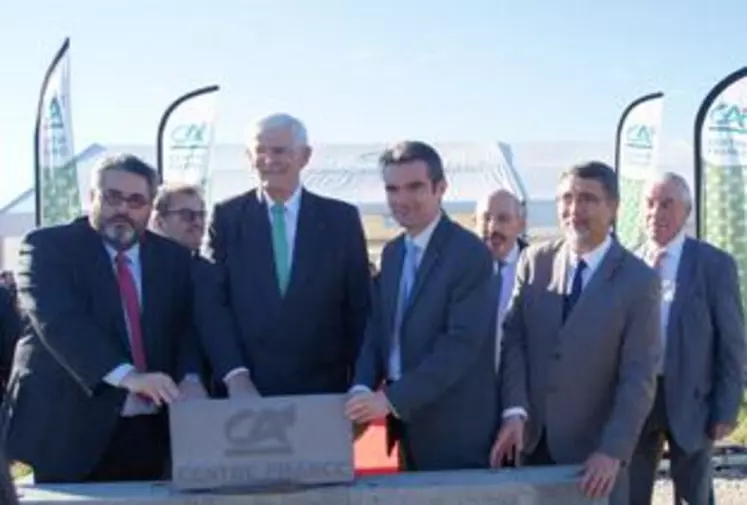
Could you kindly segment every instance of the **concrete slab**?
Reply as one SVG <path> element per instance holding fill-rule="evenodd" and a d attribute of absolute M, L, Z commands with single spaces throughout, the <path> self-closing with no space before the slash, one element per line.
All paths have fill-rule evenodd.
<path fill-rule="evenodd" d="M 555 467 L 511 469 L 499 471 L 467 471 L 416 473 L 361 477 L 354 484 L 278 490 L 258 490 L 251 492 L 213 492 L 197 493 L 179 492 L 167 483 L 134 483 L 20 486 L 21 505 L 303 505 L 568 505 L 608 505 L 607 500 L 591 501 L 582 496 L 577 488 L 579 467 L 559 466 Z"/>

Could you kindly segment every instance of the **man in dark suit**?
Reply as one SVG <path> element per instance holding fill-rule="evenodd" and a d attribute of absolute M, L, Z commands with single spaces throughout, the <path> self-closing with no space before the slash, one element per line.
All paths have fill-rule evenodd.
<path fill-rule="evenodd" d="M 0 397 L 8 382 L 12 365 L 15 346 L 21 331 L 21 320 L 17 309 L 15 295 L 10 292 L 6 287 L 0 285 Z"/>
<path fill-rule="evenodd" d="M 498 425 L 497 398 L 495 394 L 495 334 L 490 331 L 495 306 L 491 296 L 492 259 L 488 250 L 476 235 L 450 220 L 441 209 L 442 198 L 447 186 L 441 158 L 431 146 L 421 142 L 403 142 L 384 152 L 380 159 L 390 208 L 395 219 L 406 231 L 384 247 L 378 284 L 364 346 L 356 368 L 355 386 L 346 407 L 346 414 L 354 422 L 364 425 L 387 417 L 390 452 L 394 441 L 399 441 L 401 468 L 420 471 L 488 467 L 490 447 Z"/>
<path fill-rule="evenodd" d="M 676 493 L 689 505 L 708 505 L 711 485 L 713 443 L 725 437 L 735 428 L 743 393 L 743 373 L 745 362 L 745 324 L 736 263 L 731 255 L 709 244 L 686 236 L 684 228 L 692 209 L 692 196 L 685 180 L 675 173 L 665 173 L 646 184 L 643 212 L 647 241 L 638 252 L 660 275 L 662 286 L 661 309 L 661 337 L 664 351 L 658 364 L 656 398 L 642 433 L 630 468 L 632 505 L 651 504 L 656 469 L 661 459 L 665 439 L 669 448 L 672 477 Z"/>
<path fill-rule="evenodd" d="M 190 252 L 177 244 L 145 230 L 157 185 L 155 171 L 136 157 L 125 155 L 104 158 L 95 169 L 90 215 L 68 224 L 35 230 L 25 237 L 20 248 L 19 304 L 30 320 L 17 345 L 9 394 L 8 456 L 32 466 L 36 482 L 57 482 L 149 480 L 164 478 L 169 451 L 167 418 L 164 406 L 181 396 L 177 383 L 196 380 L 191 308 Z"/>
<path fill-rule="evenodd" d="M 502 324 L 511 295 L 516 274 L 516 267 L 520 254 L 528 244 L 522 239 L 526 229 L 526 208 L 513 193 L 504 189 L 500 189 L 491 193 L 477 205 L 475 214 L 476 232 L 483 240 L 490 250 L 493 256 L 493 285 L 492 294 L 495 298 L 494 329 L 493 333 L 496 337 L 496 367 L 499 368 L 502 336 Z"/>
<path fill-rule="evenodd" d="M 302 187 L 299 175 L 311 156 L 305 128 L 299 120 L 286 114 L 277 114 L 262 119 L 253 127 L 248 139 L 248 155 L 261 180 L 261 187 L 216 205 L 208 229 L 206 257 L 217 266 L 215 283 L 206 282 L 199 291 L 198 316 L 201 323 L 212 328 L 204 345 L 217 376 L 225 381 L 230 395 L 283 395 L 345 392 L 349 388 L 356 356 L 362 339 L 370 301 L 370 278 L 367 249 L 361 221 L 356 208 L 346 203 L 317 195 Z"/>
<path fill-rule="evenodd" d="M 505 409 L 503 423 L 492 453 L 493 464 L 500 464 L 506 458 L 514 461 L 523 450 L 527 465 L 584 464 L 580 487 L 588 497 L 610 496 L 610 505 L 628 505 L 628 481 L 625 468 L 631 459 L 641 429 L 652 404 L 655 387 L 655 366 L 660 352 L 659 333 L 659 283 L 652 269 L 610 237 L 609 230 L 618 208 L 619 192 L 614 171 L 604 163 L 590 162 L 573 167 L 562 174 L 558 190 L 558 209 L 564 239 L 526 248 L 519 261 L 515 290 L 505 319 L 500 381 Z"/>

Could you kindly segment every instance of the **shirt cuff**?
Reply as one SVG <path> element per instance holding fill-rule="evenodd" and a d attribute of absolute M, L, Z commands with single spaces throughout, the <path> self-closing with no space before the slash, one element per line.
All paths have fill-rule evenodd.
<path fill-rule="evenodd" d="M 367 386 L 363 385 L 354 385 L 349 389 L 348 394 L 363 393 L 372 393 L 371 389 Z"/>
<path fill-rule="evenodd" d="M 526 411 L 523 407 L 512 407 L 504 410 L 502 416 L 504 419 L 516 416 L 518 416 L 525 420 L 529 417 Z"/>
<path fill-rule="evenodd" d="M 240 374 L 245 373 L 249 376 L 249 371 L 247 368 L 243 367 L 239 367 L 234 369 L 230 371 L 225 375 L 223 379 L 224 383 L 226 383 L 231 379 L 236 376 Z"/>
<path fill-rule="evenodd" d="M 197 383 L 201 384 L 202 382 L 200 378 L 197 374 L 190 373 L 183 376 L 182 382 L 188 382 Z"/>
<path fill-rule="evenodd" d="M 103 379 L 103 381 L 114 387 L 121 387 L 122 381 L 129 373 L 135 370 L 134 366 L 128 363 L 123 363 L 118 366 L 107 374 Z"/>

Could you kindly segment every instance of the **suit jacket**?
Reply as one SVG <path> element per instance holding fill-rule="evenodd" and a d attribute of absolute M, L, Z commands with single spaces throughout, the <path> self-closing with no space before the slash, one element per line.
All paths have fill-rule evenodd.
<path fill-rule="evenodd" d="M 382 388 L 404 426 L 404 443 L 410 460 L 416 470 L 433 470 L 488 467 L 489 453 L 498 424 L 495 389 L 495 338 L 490 328 L 494 310 L 490 295 L 492 260 L 487 247 L 473 234 L 443 216 L 437 226 L 423 254 L 400 331 L 401 379 Z M 384 247 L 379 282 L 363 350 L 357 364 L 355 383 L 375 390 L 387 378 L 388 361 L 391 350 L 401 273 L 405 250 L 404 237 L 400 236 Z"/>
<path fill-rule="evenodd" d="M 497 326 L 499 323 L 499 318 L 498 307 L 500 302 L 499 297 L 503 296 L 501 293 L 502 287 L 498 283 L 498 279 L 495 274 L 491 270 L 491 291 L 490 295 L 492 300 L 493 314 L 490 332 L 497 339 Z M 499 372 L 496 376 L 496 390 L 497 400 L 496 404 L 501 417 L 504 409 L 509 407 L 503 403 L 501 395 L 500 376 Z M 524 239 L 518 236 L 517 242 L 519 258 L 529 244 Z M 495 353 L 503 352 L 501 349 L 497 349 Z M 496 340 L 496 345 L 499 343 Z M 499 367 L 501 366 L 499 362 Z M 518 267 L 518 259 L 517 264 Z"/>
<path fill-rule="evenodd" d="M 349 388 L 356 356 L 361 343 L 370 302 L 370 277 L 367 248 L 360 218 L 356 207 L 302 190 L 289 286 L 284 296 L 280 292 L 276 278 L 269 217 L 265 201 L 254 190 L 215 206 L 210 226 L 206 256 L 216 266 L 212 280 L 201 290 L 199 308 L 204 344 L 216 374 L 221 378 L 237 367 L 247 367 L 257 388 L 262 395 L 341 393 Z"/>
<path fill-rule="evenodd" d="M 518 264 L 515 290 L 504 323 L 501 375 L 503 400 L 506 407 L 522 407 L 530 414 L 524 447 L 528 453 L 535 449 L 544 430 L 551 457 L 559 464 L 579 464 L 595 452 L 600 452 L 626 462 L 630 460 L 640 432 L 651 407 L 655 392 L 656 366 L 660 351 L 659 328 L 659 281 L 653 270 L 614 240 L 566 321 L 562 321 L 564 290 L 569 257 L 566 244 L 561 240 L 546 244 L 527 247 Z"/>
<path fill-rule="evenodd" d="M 120 364 L 132 361 L 125 318 L 113 264 L 98 233 L 82 218 L 70 224 L 36 230 L 25 237 L 20 248 L 19 302 L 30 323 L 21 336 L 16 351 L 9 394 L 11 405 L 8 430 L 8 454 L 11 459 L 25 462 L 33 467 L 36 477 L 46 481 L 77 481 L 86 478 L 98 463 L 114 432 L 126 397 L 125 390 L 108 385 L 102 379 Z M 184 374 L 195 370 L 194 333 L 191 317 L 190 253 L 187 249 L 169 240 L 147 232 L 140 246 L 142 274 L 142 324 L 148 371 L 164 372 L 179 382 Z"/>
<path fill-rule="evenodd" d="M 7 505 L 18 505 L 19 503 L 18 497 L 10 471 L 9 463 L 5 456 L 1 445 L 0 447 L 0 504 Z"/>
<path fill-rule="evenodd" d="M 14 298 L 6 288 L 0 287 L 0 394 L 9 380 L 15 346 L 21 330 L 21 322 Z"/>
<path fill-rule="evenodd" d="M 711 443 L 708 432 L 713 423 L 736 423 L 744 388 L 743 372 L 745 361 L 745 330 L 743 309 L 736 263 L 729 254 L 704 242 L 688 238 L 684 242 L 676 277 L 676 289 L 668 319 L 664 368 L 667 415 L 672 432 L 678 444 L 686 451 L 696 451 Z"/>

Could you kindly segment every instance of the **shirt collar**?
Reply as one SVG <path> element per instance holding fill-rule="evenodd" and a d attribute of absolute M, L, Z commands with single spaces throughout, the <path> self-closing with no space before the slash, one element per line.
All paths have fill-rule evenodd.
<path fill-rule="evenodd" d="M 407 236 L 407 240 L 411 241 L 422 253 L 426 248 L 434 232 L 436 227 L 440 220 L 442 216 L 442 212 L 439 212 L 438 216 L 424 229 L 417 235 L 413 237 L 408 234 Z"/>
<path fill-rule="evenodd" d="M 126 258 L 130 264 L 139 264 L 140 246 L 139 242 L 137 242 L 123 253 Z M 104 243 L 106 250 L 110 257 L 112 261 L 114 261 L 119 251 L 118 251 L 109 244 L 108 243 Z"/>
<path fill-rule="evenodd" d="M 300 205 L 302 191 L 302 187 L 300 184 L 283 205 L 286 211 L 294 214 L 298 212 Z M 266 202 L 268 210 L 276 203 L 264 189 L 261 189 L 258 193 L 258 197 Z"/>
<path fill-rule="evenodd" d="M 608 234 L 603 242 L 598 246 L 592 250 L 582 254 L 580 256 L 586 264 L 589 271 L 594 271 L 601 262 L 612 244 L 612 237 Z M 578 255 L 570 251 L 569 250 L 571 265 L 575 268 L 578 262 Z"/>
<path fill-rule="evenodd" d="M 685 231 L 683 229 L 666 244 L 662 247 L 650 240 L 645 251 L 650 254 L 662 251 L 666 252 L 668 257 L 678 257 L 681 253 L 686 237 Z"/>

